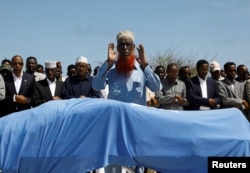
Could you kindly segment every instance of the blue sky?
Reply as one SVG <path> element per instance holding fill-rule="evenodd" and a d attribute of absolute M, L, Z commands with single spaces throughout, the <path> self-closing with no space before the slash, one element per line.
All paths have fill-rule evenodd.
<path fill-rule="evenodd" d="M 250 0 L 153 0 L 127 0 L 125 1 L 115 0 L 23 0 L 0 0 L 0 59 L 9 58 L 17 54 L 21 55 L 25 59 L 29 56 L 35 56 L 41 64 L 49 60 L 62 62 L 64 75 L 66 75 L 66 67 L 70 64 L 75 63 L 75 59 L 79 56 L 86 56 L 93 68 L 107 59 L 107 47 L 108 43 L 112 42 L 116 43 L 115 36 L 121 30 L 128 29 L 135 33 L 135 45 L 143 44 L 148 57 L 154 57 L 159 54 L 164 54 L 170 50 L 186 56 L 192 54 L 197 60 L 204 58 L 209 61 L 213 59 L 217 60 L 222 65 L 228 61 L 234 61 L 237 65 L 241 64 L 245 64 L 250 68 Z"/>

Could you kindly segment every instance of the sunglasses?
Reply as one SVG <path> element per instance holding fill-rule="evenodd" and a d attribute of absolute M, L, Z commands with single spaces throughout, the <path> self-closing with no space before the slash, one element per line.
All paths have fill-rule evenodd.
<path fill-rule="evenodd" d="M 125 47 L 130 48 L 135 44 L 131 43 L 119 43 L 118 46 L 120 47 L 124 47 L 127 46 Z"/>
<path fill-rule="evenodd" d="M 14 66 L 19 65 L 21 66 L 25 63 L 22 62 L 12 62 L 12 63 Z"/>

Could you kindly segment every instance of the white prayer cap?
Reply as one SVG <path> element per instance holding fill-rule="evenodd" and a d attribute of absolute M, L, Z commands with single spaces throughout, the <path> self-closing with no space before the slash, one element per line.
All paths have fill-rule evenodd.
<path fill-rule="evenodd" d="M 56 65 L 56 61 L 46 61 L 45 64 L 45 68 L 56 68 L 57 66 Z"/>
<path fill-rule="evenodd" d="M 211 72 L 220 71 L 221 70 L 220 65 L 217 61 L 214 61 L 210 62 L 210 63 L 209 67 L 210 65 L 210 70 Z"/>
<path fill-rule="evenodd" d="M 81 56 L 76 59 L 76 63 L 82 62 L 87 64 L 88 62 L 87 58 L 83 56 Z"/>
<path fill-rule="evenodd" d="M 124 37 L 129 37 L 134 43 L 134 35 L 131 31 L 127 30 L 125 30 L 120 32 L 119 32 L 116 37 L 117 41 L 121 38 Z"/>

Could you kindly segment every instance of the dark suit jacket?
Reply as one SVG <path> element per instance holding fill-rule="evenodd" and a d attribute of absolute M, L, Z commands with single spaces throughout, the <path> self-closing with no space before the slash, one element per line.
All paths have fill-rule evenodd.
<path fill-rule="evenodd" d="M 210 107 L 210 109 L 215 109 L 218 107 L 211 107 L 209 104 L 209 98 L 213 98 L 217 102 L 215 103 L 220 104 L 220 98 L 218 92 L 218 88 L 215 80 L 210 77 L 207 77 L 207 96 L 208 98 L 204 98 L 202 97 L 202 93 L 198 76 L 196 76 L 192 78 L 187 80 L 186 82 L 187 92 L 187 98 L 190 102 L 190 104 L 187 109 L 190 110 L 199 110 L 201 105 L 202 106 Z"/>
<path fill-rule="evenodd" d="M 32 101 L 34 107 L 42 104 L 48 101 L 53 100 L 53 97 L 51 93 L 47 79 L 46 77 L 46 79 L 35 82 L 33 95 L 32 97 L 33 103 Z M 58 80 L 56 81 L 55 96 L 62 98 L 62 93 L 63 81 L 58 81 Z"/>
<path fill-rule="evenodd" d="M 5 115 L 10 114 L 8 113 L 16 112 L 31 108 L 31 100 L 33 89 L 33 85 L 34 87 L 35 80 L 34 76 L 29 74 L 25 72 L 23 72 L 22 80 L 21 82 L 21 86 L 19 92 L 17 93 L 14 82 L 14 79 L 12 73 L 7 74 L 5 77 L 6 96 L 5 101 L 4 99 L 6 109 L 5 110 Z M 26 104 L 21 104 L 14 102 L 13 97 L 15 95 L 21 95 L 25 96 L 28 100 L 28 103 Z"/>

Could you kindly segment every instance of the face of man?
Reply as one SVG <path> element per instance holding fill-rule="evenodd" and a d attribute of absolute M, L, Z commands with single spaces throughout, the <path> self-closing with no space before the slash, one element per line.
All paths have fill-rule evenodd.
<path fill-rule="evenodd" d="M 163 79 L 165 75 L 165 69 L 161 67 L 160 67 L 158 68 L 157 68 L 155 72 L 159 77 L 161 79 Z"/>
<path fill-rule="evenodd" d="M 28 59 L 26 62 L 26 69 L 28 73 L 32 74 L 36 71 L 37 65 L 37 63 L 35 59 Z"/>
<path fill-rule="evenodd" d="M 226 68 L 228 69 L 225 69 L 226 77 L 231 81 L 233 81 L 235 79 L 236 75 L 236 66 L 235 65 L 231 65 Z"/>
<path fill-rule="evenodd" d="M 198 76 L 202 79 L 205 80 L 206 77 L 208 73 L 209 69 L 209 65 L 207 64 L 201 64 L 197 69 Z"/>
<path fill-rule="evenodd" d="M 211 70 L 210 72 L 213 79 L 218 80 L 219 79 L 221 75 L 220 70 L 217 70 L 213 72 Z"/>
<path fill-rule="evenodd" d="M 238 77 L 243 81 L 247 80 L 249 72 L 247 67 L 245 66 L 241 66 L 239 70 L 237 72 Z"/>
<path fill-rule="evenodd" d="M 62 74 L 62 69 L 60 67 L 56 67 L 56 74 L 55 75 L 57 79 L 61 79 L 60 78 Z"/>
<path fill-rule="evenodd" d="M 133 40 L 131 38 L 127 37 L 122 37 L 118 40 L 117 45 L 117 49 L 121 58 L 127 58 L 132 55 L 134 54 L 134 50 L 135 46 Z"/>
<path fill-rule="evenodd" d="M 12 58 L 12 63 L 11 63 L 13 70 L 13 72 L 14 74 L 19 76 L 21 74 L 23 67 L 24 64 L 23 61 L 22 57 L 18 56 L 16 56 Z"/>
<path fill-rule="evenodd" d="M 73 67 L 69 69 L 68 73 L 67 73 L 69 77 L 72 77 L 77 75 L 76 68 Z"/>
<path fill-rule="evenodd" d="M 56 68 L 45 68 L 45 72 L 46 76 L 49 80 L 53 82 L 55 80 L 56 76 Z"/>
<path fill-rule="evenodd" d="M 191 72 L 190 68 L 183 68 L 182 72 L 181 73 L 180 75 L 179 73 L 181 80 L 185 80 L 191 77 Z"/>
<path fill-rule="evenodd" d="M 76 70 L 77 74 L 80 78 L 85 77 L 88 73 L 88 65 L 86 63 L 82 62 L 78 62 L 76 65 Z"/>
<path fill-rule="evenodd" d="M 118 40 L 117 45 L 117 49 L 119 53 L 117 62 L 116 63 L 116 69 L 118 73 L 118 74 L 123 75 L 130 75 L 132 70 L 134 69 L 135 57 L 134 52 L 135 46 L 132 39 L 128 37 L 122 37 Z"/>
<path fill-rule="evenodd" d="M 178 76 L 178 67 L 174 65 L 170 66 L 167 70 L 167 77 L 170 83 L 174 83 L 176 80 Z"/>

